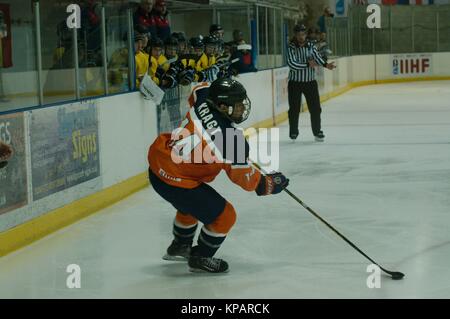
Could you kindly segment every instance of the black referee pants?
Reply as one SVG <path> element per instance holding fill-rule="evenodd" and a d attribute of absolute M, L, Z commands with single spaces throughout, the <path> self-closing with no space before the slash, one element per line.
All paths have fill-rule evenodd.
<path fill-rule="evenodd" d="M 305 97 L 307 102 L 311 120 L 312 134 L 317 135 L 321 130 L 321 109 L 319 93 L 317 81 L 304 82 L 288 81 L 288 91 L 289 109 L 288 113 L 289 119 L 289 134 L 298 134 L 299 117 L 300 111 L 302 93 Z"/>

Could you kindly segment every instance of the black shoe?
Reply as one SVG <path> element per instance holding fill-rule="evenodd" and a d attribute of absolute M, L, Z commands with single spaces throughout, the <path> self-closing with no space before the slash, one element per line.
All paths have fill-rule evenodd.
<path fill-rule="evenodd" d="M 224 273 L 228 272 L 229 268 L 228 263 L 224 260 L 212 257 L 207 257 L 196 255 L 195 250 L 196 247 L 194 247 L 193 252 L 189 258 L 188 263 L 190 272 L 199 272 L 204 273 L 202 272 L 215 273 Z"/>
<path fill-rule="evenodd" d="M 319 131 L 319 133 L 315 135 L 315 141 L 319 142 L 323 142 L 325 137 L 325 136 L 322 131 Z"/>
<path fill-rule="evenodd" d="M 289 136 L 291 140 L 296 140 L 299 134 L 297 133 L 291 133 Z"/>
<path fill-rule="evenodd" d="M 189 259 L 191 250 L 191 244 L 181 244 L 175 241 L 172 241 L 171 245 L 167 248 L 167 253 L 163 258 L 164 260 L 177 261 L 186 261 Z"/>

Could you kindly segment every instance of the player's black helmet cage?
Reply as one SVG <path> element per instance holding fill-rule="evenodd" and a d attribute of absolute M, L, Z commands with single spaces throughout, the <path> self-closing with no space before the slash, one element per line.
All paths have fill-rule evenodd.
<path fill-rule="evenodd" d="M 207 101 L 211 106 L 219 110 L 219 105 L 224 104 L 227 106 L 227 112 L 222 114 L 226 117 L 233 122 L 237 124 L 241 123 L 248 119 L 251 109 L 251 102 L 243 85 L 237 81 L 229 78 L 221 78 L 211 83 L 213 84 L 209 87 L 209 92 L 208 96 Z M 244 111 L 239 119 L 232 118 L 234 108 L 237 103 L 242 103 L 244 107 Z"/>

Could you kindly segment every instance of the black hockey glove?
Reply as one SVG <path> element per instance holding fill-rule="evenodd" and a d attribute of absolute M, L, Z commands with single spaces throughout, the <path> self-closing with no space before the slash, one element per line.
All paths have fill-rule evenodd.
<path fill-rule="evenodd" d="M 195 70 L 191 69 L 186 69 L 182 71 L 177 75 L 177 80 L 180 85 L 185 86 L 190 85 L 194 80 L 194 78 Z"/>
<path fill-rule="evenodd" d="M 274 173 L 260 176 L 262 177 L 255 191 L 258 196 L 262 196 L 281 193 L 280 192 L 289 185 L 289 179 L 281 173 Z"/>

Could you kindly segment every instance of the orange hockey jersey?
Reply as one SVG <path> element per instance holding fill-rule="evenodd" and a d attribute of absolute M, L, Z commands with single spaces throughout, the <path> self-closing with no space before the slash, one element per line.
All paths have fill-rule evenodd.
<path fill-rule="evenodd" d="M 191 108 L 179 128 L 170 134 L 160 134 L 149 148 L 148 157 L 150 168 L 155 175 L 168 184 L 183 188 L 194 188 L 203 183 L 211 182 L 224 169 L 231 181 L 248 191 L 255 190 L 261 178 L 261 173 L 248 163 L 249 147 L 242 129 L 235 127 L 233 123 L 224 117 L 216 110 L 209 107 L 206 102 L 210 85 L 205 83 L 194 88 L 189 100 Z"/>

